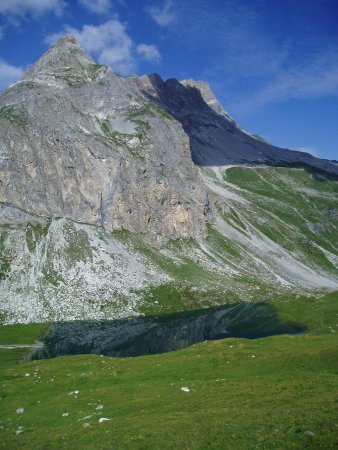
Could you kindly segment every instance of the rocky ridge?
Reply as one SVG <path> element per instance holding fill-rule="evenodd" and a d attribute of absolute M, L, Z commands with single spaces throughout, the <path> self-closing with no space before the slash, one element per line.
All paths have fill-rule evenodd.
<path fill-rule="evenodd" d="M 159 75 L 123 78 L 115 74 L 106 66 L 97 65 L 72 37 L 63 37 L 25 74 L 23 79 L 0 94 L 0 310 L 8 323 L 40 321 L 119 318 L 142 313 L 149 308 L 157 313 L 165 312 L 170 306 L 160 300 L 169 285 L 173 291 L 172 300 L 178 309 L 235 301 L 267 299 L 284 292 L 292 292 L 296 295 L 338 289 L 337 207 L 337 164 L 302 153 L 277 148 L 243 131 L 222 107 L 206 83 L 192 80 L 162 80 Z"/>
<path fill-rule="evenodd" d="M 210 209 L 206 190 L 190 155 L 189 139 L 179 122 L 152 103 L 139 92 L 132 81 L 115 75 L 108 67 L 97 65 L 80 47 L 72 37 L 66 37 L 59 40 L 29 71 L 22 80 L 4 92 L 0 98 L 0 145 L 1 151 L 0 182 L 0 199 L 2 203 L 42 218 L 65 217 L 81 222 L 100 225 L 109 230 L 123 229 L 134 232 L 144 233 L 146 239 L 156 245 L 160 245 L 171 238 L 206 236 L 206 220 Z"/>

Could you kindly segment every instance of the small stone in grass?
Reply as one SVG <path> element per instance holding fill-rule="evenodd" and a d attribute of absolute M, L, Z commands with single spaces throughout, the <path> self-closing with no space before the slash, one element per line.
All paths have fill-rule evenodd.
<path fill-rule="evenodd" d="M 29 377 L 31 375 L 29 373 L 25 373 L 25 377 Z"/>
<path fill-rule="evenodd" d="M 19 414 L 23 414 L 24 412 L 24 408 L 18 408 L 17 410 L 16 408 L 16 413 Z"/>
<path fill-rule="evenodd" d="M 24 429 L 22 426 L 19 426 L 17 430 L 16 431 L 16 435 L 18 435 L 22 433 L 23 433 Z"/>
<path fill-rule="evenodd" d="M 101 423 L 106 422 L 112 420 L 108 418 L 103 418 L 105 417 L 99 419 L 99 423 Z"/>
<path fill-rule="evenodd" d="M 101 404 L 99 404 L 96 408 L 96 410 L 102 410 L 104 406 Z"/>
<path fill-rule="evenodd" d="M 306 430 L 304 433 L 304 435 L 311 436 L 309 437 L 314 437 L 315 435 L 315 433 L 309 430 Z"/>
<path fill-rule="evenodd" d="M 62 416 L 64 417 L 68 417 L 69 415 L 68 411 L 67 413 L 63 413 Z"/>
<path fill-rule="evenodd" d="M 83 423 L 83 428 L 86 428 L 90 426 L 90 424 L 86 422 L 87 423 Z"/>
<path fill-rule="evenodd" d="M 190 392 L 190 389 L 187 387 L 181 387 L 181 391 L 186 392 Z"/>

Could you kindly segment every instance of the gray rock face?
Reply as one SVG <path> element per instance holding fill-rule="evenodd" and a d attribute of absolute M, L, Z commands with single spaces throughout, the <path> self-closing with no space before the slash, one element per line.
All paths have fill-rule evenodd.
<path fill-rule="evenodd" d="M 180 82 L 175 79 L 162 80 L 157 74 L 143 77 L 144 87 L 144 94 L 161 106 L 181 123 L 190 140 L 191 150 L 193 161 L 198 165 L 212 167 L 217 167 L 231 165 L 260 165 L 283 166 L 304 167 L 310 170 L 317 169 L 338 176 L 338 165 L 331 161 L 316 158 L 308 153 L 283 149 L 271 145 L 258 136 L 247 133 L 226 113 L 215 97 L 207 83 L 193 80 L 184 80 Z"/>
<path fill-rule="evenodd" d="M 189 140 L 180 123 L 146 98 L 138 87 L 133 78 L 128 79 L 117 76 L 106 66 L 99 66 L 83 51 L 72 37 L 66 37 L 59 40 L 27 73 L 22 80 L 3 92 L 0 97 L 0 202 L 26 213 L 44 218 L 63 217 L 91 224 L 98 224 L 110 230 L 122 229 L 142 233 L 149 242 L 159 246 L 171 238 L 202 237 L 206 235 L 206 222 L 209 211 L 208 195 L 191 158 Z"/>

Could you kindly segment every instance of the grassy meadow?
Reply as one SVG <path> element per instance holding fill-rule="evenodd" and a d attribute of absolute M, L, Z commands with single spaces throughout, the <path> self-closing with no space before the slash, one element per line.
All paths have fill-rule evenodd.
<path fill-rule="evenodd" d="M 230 338 L 225 340 L 204 342 L 176 352 L 133 358 L 114 358 L 92 355 L 70 356 L 18 364 L 28 349 L 1 350 L 0 395 L 0 448 L 21 449 L 224 449 L 333 449 L 338 447 L 338 293 L 332 293 L 318 299 L 284 297 L 273 302 L 278 309 L 282 318 L 306 324 L 310 331 L 301 335 L 283 335 L 251 340 Z M 46 329 L 46 325 L 26 325 L 4 326 L 0 328 L 0 345 L 33 343 Z"/>

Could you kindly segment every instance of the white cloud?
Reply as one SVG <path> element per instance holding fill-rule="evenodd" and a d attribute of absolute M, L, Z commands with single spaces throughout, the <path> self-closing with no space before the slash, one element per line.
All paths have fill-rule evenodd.
<path fill-rule="evenodd" d="M 292 99 L 296 99 L 317 98 L 329 95 L 338 95 L 338 49 L 337 52 L 332 52 L 323 53 L 304 62 L 300 65 L 294 65 L 288 69 L 281 68 L 278 74 L 247 98 L 234 105 L 233 110 L 238 113 L 245 114 L 249 114 L 266 105 Z"/>
<path fill-rule="evenodd" d="M 0 88 L 1 90 L 7 87 L 21 78 L 24 72 L 24 70 L 20 67 L 16 67 L 11 65 L 0 59 Z"/>
<path fill-rule="evenodd" d="M 47 37 L 47 43 L 54 43 L 58 38 L 65 34 L 69 34 L 73 35 L 82 47 L 87 51 L 93 54 L 97 59 L 99 63 L 110 65 L 113 70 L 123 75 L 127 75 L 135 69 L 135 62 L 133 54 L 133 41 L 127 33 L 124 24 L 117 19 L 112 19 L 98 26 L 90 25 L 84 25 L 81 30 L 69 26 L 65 26 L 63 31 Z"/>
<path fill-rule="evenodd" d="M 132 39 L 128 34 L 126 29 L 126 25 L 115 18 L 97 26 L 91 25 L 85 25 L 79 30 L 70 26 L 66 25 L 62 31 L 47 37 L 46 42 L 50 44 L 54 43 L 58 38 L 65 34 L 69 34 L 73 35 L 82 47 L 96 58 L 99 63 L 111 66 L 114 71 L 122 75 L 127 75 L 136 70 L 137 62 L 137 55 L 146 60 L 155 62 L 159 61 L 160 54 L 156 46 L 143 44 L 136 46 Z"/>
<path fill-rule="evenodd" d="M 136 46 L 136 53 L 141 57 L 147 61 L 152 62 L 159 62 L 161 58 L 161 57 L 160 53 L 156 45 L 150 44 L 152 45 L 144 44 L 143 43 Z"/>
<path fill-rule="evenodd" d="M 0 0 L 0 14 L 12 15 L 17 16 L 23 16 L 27 14 L 36 15 L 41 15 L 47 12 L 52 12 L 56 14 L 60 14 L 65 6 L 64 0 Z"/>
<path fill-rule="evenodd" d="M 198 76 L 222 86 L 227 108 L 234 115 L 240 117 L 251 114 L 269 104 L 296 99 L 318 98 L 331 95 L 338 95 L 338 43 L 329 36 L 317 34 L 305 34 L 303 39 L 296 39 L 301 30 L 283 34 L 268 25 L 263 7 L 256 2 L 239 2 L 235 0 L 224 0 L 221 7 L 210 7 L 210 0 L 194 0 L 194 9 L 189 12 L 190 2 L 177 2 L 176 9 L 179 9 L 179 17 L 190 17 L 189 26 L 174 27 L 172 31 L 179 34 L 182 42 L 195 52 L 197 48 L 202 59 L 204 54 L 208 54 L 209 60 Z M 299 4 L 293 1 L 295 7 Z"/>
<path fill-rule="evenodd" d="M 160 26 L 166 26 L 176 21 L 176 16 L 174 10 L 173 11 L 174 4 L 172 0 L 165 0 L 161 7 L 160 6 L 153 4 L 147 7 L 146 10 L 150 15 L 155 22 Z"/>
<path fill-rule="evenodd" d="M 111 1 L 109 0 L 79 0 L 79 3 L 84 7 L 91 12 L 99 14 L 105 14 L 111 11 Z"/>

